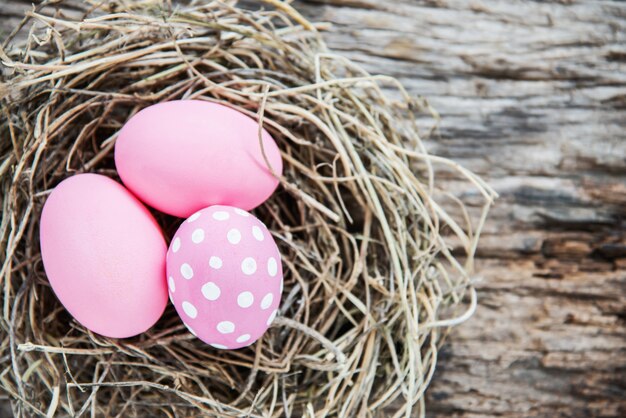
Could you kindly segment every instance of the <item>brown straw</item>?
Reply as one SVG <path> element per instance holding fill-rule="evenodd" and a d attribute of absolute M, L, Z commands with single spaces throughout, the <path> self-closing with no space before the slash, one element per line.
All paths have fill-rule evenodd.
<path fill-rule="evenodd" d="M 477 304 L 469 275 L 478 238 L 495 193 L 479 178 L 448 159 L 429 155 L 417 131 L 427 133 L 436 123 L 436 115 L 424 99 L 411 97 L 394 78 L 368 75 L 360 66 L 327 50 L 316 28 L 284 1 L 267 1 L 263 10 L 245 10 L 230 0 L 172 7 L 166 2 L 145 1 L 95 2 L 50 1 L 29 11 L 21 29 L 10 35 L 0 51 L 5 76 L 0 81 L 0 181 L 3 215 L 0 227 L 1 307 L 0 385 L 11 398 L 16 416 L 104 416 L 108 417 L 205 416 L 299 417 L 304 416 L 424 416 L 424 392 L 435 370 L 438 350 L 449 327 L 468 319 Z M 262 339 L 251 347 L 234 351 L 218 351 L 193 338 L 170 305 L 156 326 L 143 335 L 120 341 L 92 334 L 71 318 L 56 299 L 43 272 L 38 240 L 39 213 L 48 194 L 61 180 L 79 172 L 98 172 L 117 179 L 112 154 L 118 130 L 134 113 L 151 104 L 174 99 L 198 99 L 224 103 L 259 120 L 281 147 L 285 168 L 278 191 L 254 213 L 267 224 L 282 251 L 285 285 L 279 317 Z M 181 220 L 156 214 L 168 237 Z M 464 193 L 467 208 L 442 185 L 441 177 Z M 25 43 L 13 42 L 16 33 L 24 33 Z"/>

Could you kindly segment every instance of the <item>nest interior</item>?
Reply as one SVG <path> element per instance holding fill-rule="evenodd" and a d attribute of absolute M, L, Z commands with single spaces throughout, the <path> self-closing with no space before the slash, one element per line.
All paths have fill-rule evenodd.
<path fill-rule="evenodd" d="M 469 276 L 480 230 L 495 193 L 479 178 L 447 159 L 428 154 L 419 133 L 434 124 L 437 116 L 424 99 L 411 97 L 394 78 L 368 75 L 360 66 L 327 50 L 316 27 L 285 2 L 268 0 L 262 8 L 248 9 L 231 2 L 195 3 L 174 7 L 167 2 L 45 2 L 28 12 L 22 25 L 4 41 L 0 53 L 3 69 L 0 87 L 0 181 L 3 215 L 0 227 L 2 336 L 0 384 L 11 400 L 15 416 L 377 416 L 424 415 L 424 392 L 435 370 L 438 350 L 449 327 L 469 318 L 476 302 Z M 279 316 L 263 338 L 248 348 L 232 351 L 214 350 L 189 334 L 170 304 L 155 327 L 134 339 L 116 340 L 94 335 L 72 319 L 55 297 L 43 271 L 38 240 L 39 215 L 47 195 L 61 180 L 79 172 L 97 172 L 117 179 L 112 155 L 118 130 L 134 113 L 151 104 L 174 99 L 198 99 L 226 104 L 259 121 L 277 140 L 285 164 L 278 191 L 254 213 L 268 226 L 280 248 L 286 277 Z M 441 176 L 457 179 L 472 202 L 471 211 L 436 180 Z M 154 213 L 169 238 L 182 220 Z M 26 33 L 26 42 L 13 42 L 15 34 Z"/>

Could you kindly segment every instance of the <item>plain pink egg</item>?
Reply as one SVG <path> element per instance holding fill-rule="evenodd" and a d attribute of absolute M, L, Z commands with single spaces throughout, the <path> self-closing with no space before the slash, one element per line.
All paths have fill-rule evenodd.
<path fill-rule="evenodd" d="M 282 270 L 280 254 L 273 238 L 263 223 L 247 212 L 237 208 L 217 205 L 198 211 L 182 223 L 171 242 L 167 255 L 167 272 L 170 297 L 177 311 L 187 328 L 200 339 L 216 348 L 225 349 L 234 349 L 248 346 L 261 337 L 271 324 L 277 314 L 282 292 Z"/>
<path fill-rule="evenodd" d="M 64 180 L 52 192 L 45 203 L 41 217 L 40 232 L 41 253 L 45 270 L 53 290 L 61 302 L 74 318 L 84 326 L 92 331 L 105 336 L 119 338 L 131 337 L 147 330 L 159 319 L 167 303 L 167 292 L 165 276 L 165 259 L 167 247 L 160 229 L 155 220 L 145 207 L 121 185 L 108 177 L 95 174 L 79 174 Z"/>
<path fill-rule="evenodd" d="M 205 207 L 220 204 L 233 206 L 249 210 L 263 203 L 276 189 L 282 170 L 282 161 L 279 149 L 267 131 L 262 131 L 263 148 L 270 165 L 264 159 L 258 133 L 259 127 L 258 123 L 244 114 L 226 106 L 199 100 L 165 102 L 147 107 L 132 117 L 121 129 L 115 148 L 115 159 L 117 170 L 125 185 L 145 203 L 163 212 L 180 217 L 187 217 Z"/>

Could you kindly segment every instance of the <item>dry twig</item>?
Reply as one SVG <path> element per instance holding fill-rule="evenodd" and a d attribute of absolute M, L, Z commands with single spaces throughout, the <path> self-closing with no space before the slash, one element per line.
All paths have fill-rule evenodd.
<path fill-rule="evenodd" d="M 0 231 L 2 302 L 1 386 L 13 397 L 16 415 L 169 416 L 370 416 L 394 409 L 396 417 L 424 413 L 422 395 L 432 375 L 445 328 L 467 319 L 475 305 L 474 292 L 468 312 L 456 308 L 471 287 L 468 271 L 485 216 L 476 221 L 451 219 L 434 196 L 442 194 L 435 175 L 442 169 L 465 180 L 484 200 L 483 215 L 496 195 L 481 179 L 448 160 L 428 155 L 417 133 L 416 117 L 431 112 L 424 100 L 411 98 L 395 79 L 369 75 L 355 64 L 329 53 L 313 26 L 284 2 L 271 0 L 267 10 L 245 11 L 231 1 L 173 8 L 155 1 L 72 3 L 72 17 L 59 8 L 51 15 L 39 7 L 28 14 L 23 27 L 32 29 L 26 45 L 14 46 L 9 38 L 0 53 L 5 72 L 0 85 L 1 111 L 0 180 L 3 213 Z M 215 351 L 191 336 L 170 307 L 154 329 L 137 338 L 116 341 L 94 335 L 72 320 L 57 302 L 43 273 L 38 241 L 38 217 L 47 194 L 58 182 L 76 172 L 93 171 L 116 177 L 112 156 L 117 130 L 139 109 L 161 101 L 193 98 L 224 103 L 262 121 L 281 146 L 286 166 L 279 191 L 256 212 L 277 238 L 285 262 L 286 282 L 280 317 L 263 339 L 252 347 L 232 352 Z M 449 251 L 446 237 L 453 236 L 467 251 L 462 262 Z M 181 220 L 157 215 L 167 234 L 171 234 Z M 74 14 L 81 8 L 86 10 L 84 19 Z"/>

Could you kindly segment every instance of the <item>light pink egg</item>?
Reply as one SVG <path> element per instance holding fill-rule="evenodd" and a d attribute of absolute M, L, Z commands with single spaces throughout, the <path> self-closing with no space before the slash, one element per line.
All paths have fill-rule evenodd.
<path fill-rule="evenodd" d="M 61 302 L 75 319 L 88 329 L 104 336 L 122 338 L 137 335 L 147 330 L 159 319 L 167 303 L 167 292 L 165 274 L 166 243 L 158 225 L 147 209 L 125 188 L 110 178 L 94 174 L 79 174 L 65 180 L 56 187 L 47 199 L 42 212 L 40 226 L 40 241 L 43 264 L 53 290 Z"/>
<path fill-rule="evenodd" d="M 167 272 L 170 297 L 179 315 L 189 330 L 200 339 L 216 348 L 225 349 L 234 349 L 248 346 L 262 336 L 276 316 L 282 294 L 282 270 L 280 254 L 273 238 L 263 223 L 247 212 L 233 207 L 217 205 L 198 211 L 182 223 L 172 240 L 167 255 Z"/>
<path fill-rule="evenodd" d="M 165 213 L 185 218 L 203 208 L 218 204 L 234 206 L 247 210 L 252 209 L 264 202 L 276 189 L 282 170 L 282 161 L 280 152 L 274 140 L 267 131 L 261 130 L 262 146 L 259 140 L 259 126 L 257 122 L 244 114 L 226 106 L 200 100 L 183 100 L 166 102 L 147 107 L 132 117 L 121 129 L 115 148 L 115 161 L 117 170 L 125 185 L 145 203 Z"/>

